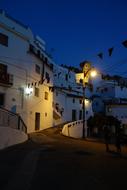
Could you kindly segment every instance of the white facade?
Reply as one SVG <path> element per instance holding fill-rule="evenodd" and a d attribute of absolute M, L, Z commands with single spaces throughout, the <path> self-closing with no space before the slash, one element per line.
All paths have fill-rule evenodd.
<path fill-rule="evenodd" d="M 5 84 L 6 82 L 1 79 L 0 84 L 0 92 L 1 100 L 0 104 L 5 108 L 17 113 L 21 115 L 28 128 L 28 133 L 36 130 L 40 130 L 49 127 L 53 126 L 53 105 L 52 107 L 53 99 L 53 93 L 50 89 L 53 85 L 53 79 L 52 62 L 45 52 L 44 43 L 41 39 L 39 44 L 39 37 L 35 38 L 30 29 L 11 18 L 7 14 L 2 11 L 0 14 L 0 67 L 7 66 L 7 71 L 4 75 L 11 74 L 8 76 L 12 78 L 11 84 Z M 27 90 L 31 90 L 30 94 Z M 2 69 L 0 72 L 4 72 Z"/>
<path fill-rule="evenodd" d="M 54 125 L 61 124 L 59 123 L 64 123 L 77 120 L 81 120 L 83 118 L 82 115 L 83 115 L 82 108 L 83 96 L 83 92 L 82 85 L 76 83 L 76 74 L 68 69 L 61 66 L 55 65 L 54 66 L 54 107 L 57 107 L 60 114 L 59 113 L 57 118 L 56 114 L 58 113 L 55 114 L 54 112 L 54 121 Z M 91 104 L 90 100 L 87 99 L 85 109 L 86 107 L 86 119 L 88 119 L 93 113 Z M 89 91 L 87 88 L 86 90 L 86 95 L 90 94 L 89 93 Z M 61 112 L 62 110 L 62 114 Z"/>
<path fill-rule="evenodd" d="M 101 96 L 104 99 L 119 98 L 127 98 L 127 87 L 122 86 L 120 85 L 115 81 L 110 81 L 104 80 L 102 79 L 98 84 L 98 86 L 96 88 L 96 94 Z"/>
<path fill-rule="evenodd" d="M 114 80 L 115 81 L 111 80 L 104 80 L 102 78 L 96 86 L 96 90 L 94 90 L 92 98 L 93 98 L 93 109 L 94 113 L 104 113 L 105 111 L 105 103 L 127 103 L 127 87 L 119 84 L 118 82 Z"/>
<path fill-rule="evenodd" d="M 83 136 L 83 121 L 81 120 L 78 121 L 69 123 L 64 125 L 63 130 L 62 128 L 62 133 L 63 135 L 75 138 L 82 138 Z"/>
<path fill-rule="evenodd" d="M 70 121 L 78 120 L 82 119 L 82 106 L 83 96 L 82 85 L 76 83 L 76 74 L 67 68 L 60 66 L 56 65 L 46 53 L 45 48 L 45 42 L 38 36 L 35 37 L 30 29 L 9 16 L 3 11 L 0 11 L 0 71 L 3 76 L 9 76 L 9 79 L 4 79 L 0 78 L 0 106 L 1 106 L 11 111 L 19 114 L 22 118 L 27 126 L 28 133 L 47 128 L 52 127 L 52 126 Z M 91 102 L 87 100 L 86 107 L 86 119 L 93 114 L 91 106 Z M 89 93 L 89 89 L 86 89 L 86 98 Z"/>
<path fill-rule="evenodd" d="M 115 97 L 118 98 L 127 98 L 127 87 L 115 86 Z"/>

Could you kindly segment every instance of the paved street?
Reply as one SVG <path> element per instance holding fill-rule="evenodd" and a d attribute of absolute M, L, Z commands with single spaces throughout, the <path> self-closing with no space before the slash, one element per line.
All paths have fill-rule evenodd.
<path fill-rule="evenodd" d="M 0 151 L 0 190 L 29 190 L 56 189 L 60 190 L 71 189 L 84 189 L 88 190 L 94 188 L 107 190 L 110 189 L 115 189 L 126 188 L 127 184 L 127 147 L 122 147 L 122 156 L 117 155 L 115 151 L 116 151 L 114 145 L 110 146 L 111 152 L 109 153 L 105 152 L 105 145 L 100 142 L 94 142 L 90 140 L 78 140 L 62 136 L 60 133 L 60 129 L 55 128 L 42 131 L 43 132 L 34 133 L 30 135 L 30 139 L 26 142 L 22 144 L 11 147 L 4 150 Z"/>

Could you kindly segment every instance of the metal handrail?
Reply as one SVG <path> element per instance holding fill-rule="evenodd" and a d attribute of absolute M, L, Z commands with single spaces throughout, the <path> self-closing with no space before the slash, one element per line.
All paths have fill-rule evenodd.
<path fill-rule="evenodd" d="M 27 127 L 26 125 L 19 114 L 14 113 L 4 108 L 1 108 L 0 106 L 0 126 L 4 127 L 8 127 L 20 130 L 26 133 L 27 133 Z"/>

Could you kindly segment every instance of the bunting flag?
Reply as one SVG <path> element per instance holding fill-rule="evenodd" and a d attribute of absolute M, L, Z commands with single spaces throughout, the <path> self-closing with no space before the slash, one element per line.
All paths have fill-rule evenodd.
<path fill-rule="evenodd" d="M 44 78 L 40 80 L 39 83 L 42 84 L 44 83 L 45 79 Z"/>
<path fill-rule="evenodd" d="M 127 48 L 127 40 L 126 40 L 122 42 L 123 46 Z"/>
<path fill-rule="evenodd" d="M 27 84 L 28 88 L 31 88 L 35 86 L 35 88 L 38 84 L 38 86 L 42 84 L 43 84 L 46 79 L 41 79 L 40 81 L 36 82 L 29 83 Z"/>
<path fill-rule="evenodd" d="M 114 48 L 114 47 L 112 47 L 108 49 L 108 54 L 111 58 Z M 122 43 L 122 44 L 126 49 L 127 47 L 127 40 L 124 40 Z M 100 52 L 100 53 L 96 55 L 101 59 L 103 59 L 103 52 Z"/>
<path fill-rule="evenodd" d="M 99 53 L 97 56 L 102 59 L 103 59 L 103 53 Z"/>
<path fill-rule="evenodd" d="M 110 56 L 111 56 L 114 49 L 113 47 L 108 49 L 109 55 Z"/>

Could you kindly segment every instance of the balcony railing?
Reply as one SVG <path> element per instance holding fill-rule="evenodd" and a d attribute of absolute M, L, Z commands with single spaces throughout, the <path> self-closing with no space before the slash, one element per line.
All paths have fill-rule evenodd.
<path fill-rule="evenodd" d="M 13 75 L 11 75 L 7 73 L 1 73 L 0 76 L 0 85 L 3 86 L 12 86 L 13 84 Z"/>

